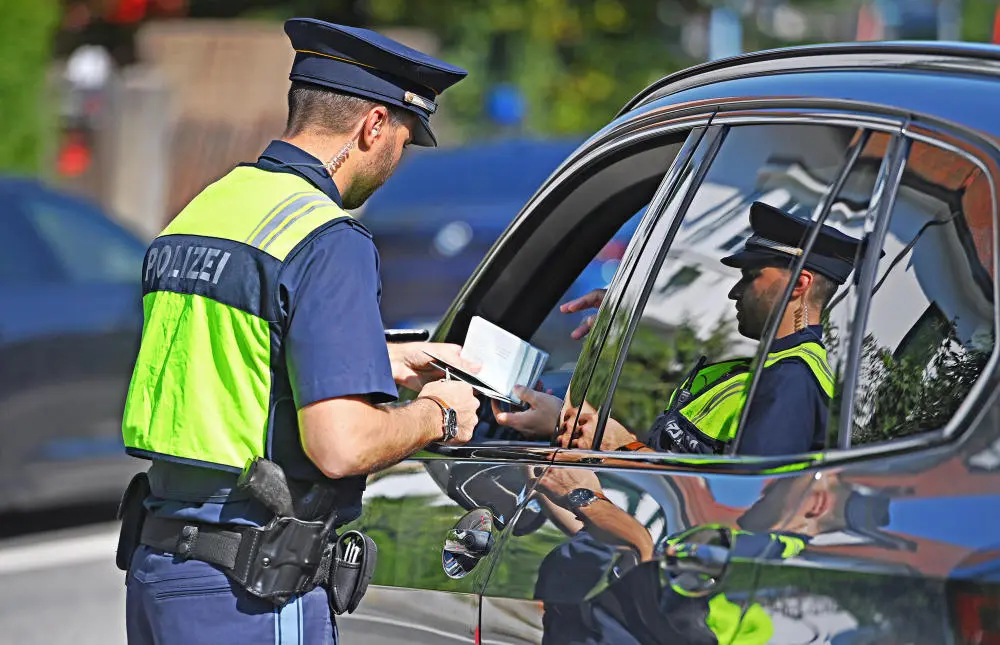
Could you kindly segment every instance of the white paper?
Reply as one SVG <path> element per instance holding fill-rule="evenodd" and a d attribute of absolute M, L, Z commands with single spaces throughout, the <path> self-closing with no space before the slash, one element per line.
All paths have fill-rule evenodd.
<path fill-rule="evenodd" d="M 532 388 L 548 358 L 548 354 L 498 326 L 476 315 L 471 321 L 461 354 L 463 359 L 479 363 L 481 367 L 474 377 L 503 396 L 519 402 L 513 391 L 516 385 Z"/>

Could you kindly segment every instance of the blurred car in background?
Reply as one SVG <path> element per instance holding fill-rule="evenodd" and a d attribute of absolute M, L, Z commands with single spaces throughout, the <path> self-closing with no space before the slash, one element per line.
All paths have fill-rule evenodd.
<path fill-rule="evenodd" d="M 82 502 L 116 500 L 138 464 L 125 456 L 121 443 L 120 417 L 142 326 L 140 271 L 146 243 L 110 220 L 101 210 L 84 200 L 63 194 L 32 180 L 0 177 L 0 321 L 0 511 Z"/>

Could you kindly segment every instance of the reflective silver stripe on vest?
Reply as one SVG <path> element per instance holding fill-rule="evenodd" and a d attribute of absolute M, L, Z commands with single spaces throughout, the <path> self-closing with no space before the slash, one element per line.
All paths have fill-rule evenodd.
<path fill-rule="evenodd" d="M 745 384 L 742 380 L 727 385 L 713 396 L 713 397 L 699 413 L 695 418 L 691 419 L 692 423 L 696 423 L 703 419 L 723 402 L 734 394 L 737 394 L 736 390 L 742 389 Z"/>
<path fill-rule="evenodd" d="M 329 197 L 321 194 L 307 193 L 302 196 L 285 203 L 273 216 L 269 215 L 270 219 L 249 243 L 252 246 L 260 248 L 260 244 L 266 239 L 269 234 L 275 230 L 287 219 L 299 210 L 311 204 L 321 202 L 332 203 Z"/>
<path fill-rule="evenodd" d="M 315 210 L 329 204 L 333 201 L 327 198 L 325 199 L 317 200 L 321 203 L 316 203 L 297 215 L 289 219 L 281 228 L 264 246 L 260 247 L 262 251 L 265 250 L 274 242 L 278 239 L 285 230 L 297 221 Z M 275 220 L 282 219 L 279 215 Z"/>
<path fill-rule="evenodd" d="M 822 369 L 824 373 L 830 380 L 831 384 L 835 381 L 832 372 L 832 370 L 828 364 L 826 359 L 813 351 L 804 346 L 800 346 L 802 353 L 806 354 L 815 359 Z"/>
<path fill-rule="evenodd" d="M 260 228 L 286 204 L 291 200 L 302 196 L 311 195 L 314 193 L 303 191 L 302 192 L 294 193 L 285 197 L 276 205 L 255 225 L 250 234 L 243 242 L 249 244 L 254 232 Z"/>

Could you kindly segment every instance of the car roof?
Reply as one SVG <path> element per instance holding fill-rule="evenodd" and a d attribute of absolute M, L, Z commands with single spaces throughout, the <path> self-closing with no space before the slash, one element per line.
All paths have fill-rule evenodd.
<path fill-rule="evenodd" d="M 700 102 L 715 103 L 749 99 L 818 100 L 840 102 L 846 105 L 869 104 L 926 115 L 1000 137 L 1000 123 L 993 115 L 991 106 L 1000 100 L 1000 45 L 950 42 L 898 41 L 823 44 L 760 51 L 697 65 L 667 76 L 651 84 L 626 104 L 603 133 L 621 122 L 662 107 Z M 927 85 L 928 76 L 934 77 L 937 85 Z"/>
<path fill-rule="evenodd" d="M 768 72 L 772 74 L 840 69 L 917 67 L 946 69 L 1000 76 L 1000 45 L 946 41 L 881 41 L 877 42 L 855 42 L 806 45 L 757 51 L 698 64 L 668 75 L 650 84 L 623 106 L 618 116 L 659 97 L 690 87 L 741 76 L 762 63 L 766 63 Z"/>

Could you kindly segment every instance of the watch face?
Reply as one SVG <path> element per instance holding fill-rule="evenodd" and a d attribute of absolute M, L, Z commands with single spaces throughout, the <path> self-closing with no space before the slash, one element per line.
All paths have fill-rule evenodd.
<path fill-rule="evenodd" d="M 567 496 L 567 500 L 572 507 L 576 508 L 587 505 L 593 501 L 596 497 L 595 493 L 589 489 L 583 488 L 578 488 L 570 492 Z"/>
<path fill-rule="evenodd" d="M 457 436 L 457 413 L 452 409 L 446 410 L 445 419 L 445 427 L 446 439 L 452 439 Z"/>

